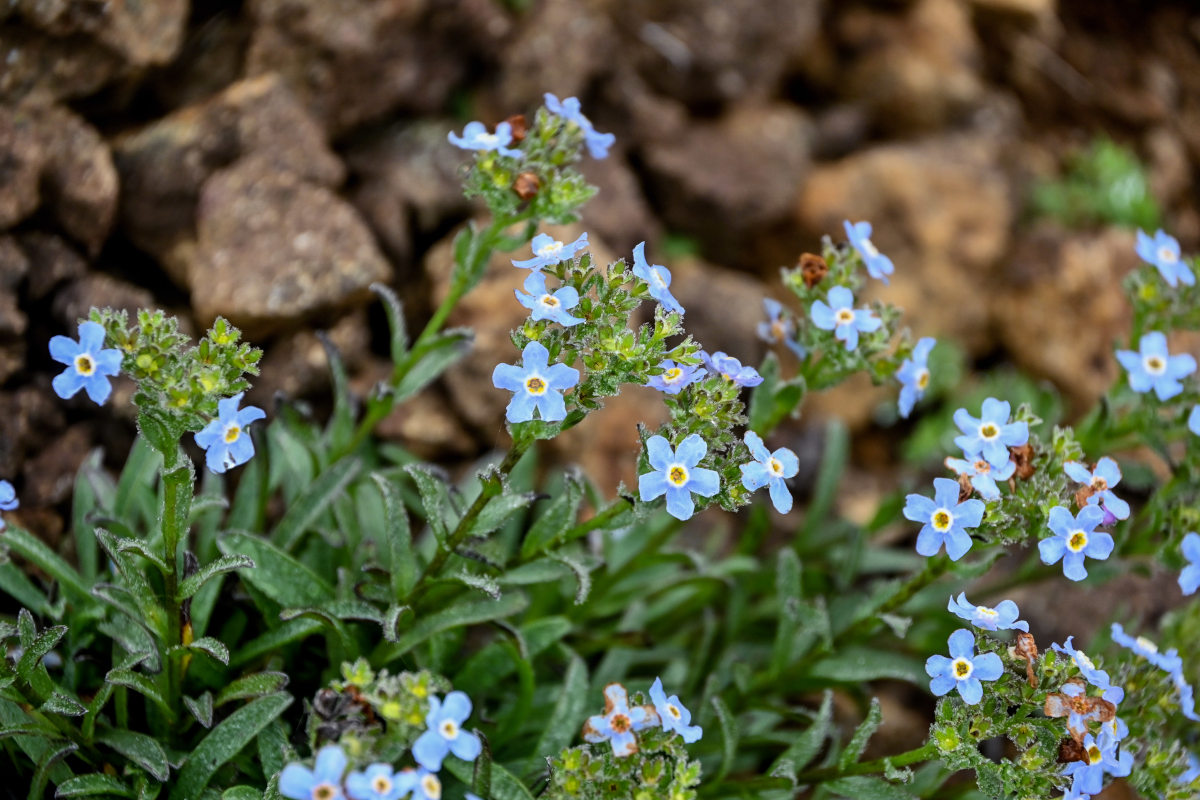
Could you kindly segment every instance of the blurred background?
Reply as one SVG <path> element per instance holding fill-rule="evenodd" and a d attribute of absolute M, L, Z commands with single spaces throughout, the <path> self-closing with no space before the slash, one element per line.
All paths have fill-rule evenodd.
<path fill-rule="evenodd" d="M 1120 279 L 1135 266 L 1134 229 L 1164 227 L 1192 251 L 1200 240 L 1196 182 L 1200 151 L 1200 11 L 1193 3 L 1108 0 L 521 0 L 11 0 L 0 7 L 0 474 L 18 485 L 21 523 L 56 543 L 77 466 L 95 446 L 119 464 L 134 434 L 126 383 L 99 412 L 82 397 L 61 403 L 50 392 L 49 336 L 70 332 L 91 305 L 166 307 L 198 330 L 223 314 L 268 354 L 250 400 L 269 409 L 281 397 L 306 399 L 320 414 L 329 376 L 317 331 L 328 332 L 364 393 L 387 370 L 384 317 L 366 288 L 378 280 L 397 288 L 415 328 L 445 288 L 453 230 L 479 210 L 461 198 L 460 177 L 469 155 L 446 144 L 446 133 L 473 118 L 494 123 L 535 109 L 544 91 L 578 96 L 598 129 L 618 136 L 610 158 L 582 164 L 600 192 L 568 236 L 587 229 L 600 260 L 619 259 L 644 239 L 652 262 L 669 265 L 693 335 L 704 345 L 756 364 L 765 351 L 753 334 L 766 295 L 786 300 L 777 274 L 828 235 L 843 242 L 842 219 L 872 221 L 875 244 L 897 264 L 891 287 L 872 286 L 873 296 L 904 306 L 914 332 L 946 343 L 945 370 L 989 369 L 1010 395 L 1068 420 L 1092 404 L 1117 375 L 1111 352 L 1129 324 Z M 520 277 L 500 258 L 452 321 L 477 328 L 476 348 L 443 382 L 385 420 L 380 434 L 440 463 L 466 463 L 501 440 L 505 394 L 490 387 L 491 367 L 516 356 L 506 333 L 526 316 L 511 294 Z M 853 434 L 845 513 L 871 515 L 883 489 L 895 489 L 897 460 L 938 468 L 945 425 L 931 434 L 895 420 L 893 388 L 854 384 L 810 400 L 803 418 L 779 435 L 804 456 L 801 493 L 822 450 L 820 420 L 837 415 Z M 633 389 L 556 446 L 607 488 L 632 479 L 637 420 L 653 424 L 663 412 L 653 392 Z"/>

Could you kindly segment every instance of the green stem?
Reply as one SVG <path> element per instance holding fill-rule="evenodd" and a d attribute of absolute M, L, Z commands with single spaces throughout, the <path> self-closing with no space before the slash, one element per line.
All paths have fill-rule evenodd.
<path fill-rule="evenodd" d="M 820 768 L 803 772 L 797 775 L 796 780 L 798 784 L 811 784 L 849 776 L 884 773 L 887 769 L 906 766 L 928 760 L 938 754 L 935 742 L 929 742 L 921 747 L 904 753 L 867 762 L 855 763 L 844 768 L 834 767 Z"/>
<path fill-rule="evenodd" d="M 179 548 L 187 533 L 187 523 L 192 497 L 192 475 L 189 462 L 184 461 L 177 447 L 172 452 L 163 454 L 163 514 L 162 518 L 163 560 L 167 568 L 164 581 L 167 622 L 167 639 L 165 648 L 166 667 L 163 671 L 166 691 L 165 699 L 171 715 L 178 709 L 181 695 L 183 652 L 174 648 L 184 643 L 185 636 L 190 639 L 190 631 L 183 628 L 182 605 L 179 595 Z"/>

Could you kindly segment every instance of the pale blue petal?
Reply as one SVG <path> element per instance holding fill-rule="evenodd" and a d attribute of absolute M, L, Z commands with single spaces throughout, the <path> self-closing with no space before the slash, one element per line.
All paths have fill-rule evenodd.
<path fill-rule="evenodd" d="M 772 477 L 764 465 L 756 461 L 740 465 L 742 485 L 749 491 L 755 491 L 766 485 Z"/>
<path fill-rule="evenodd" d="M 669 514 L 682 521 L 689 519 L 694 513 L 695 507 L 689 491 L 685 488 L 669 486 L 666 493 L 666 507 Z"/>
<path fill-rule="evenodd" d="M 73 396 L 85 385 L 86 379 L 75 370 L 72 366 L 55 377 L 52 381 L 52 388 L 59 397 L 63 399 L 67 399 Z"/>
<path fill-rule="evenodd" d="M 971 528 L 976 527 L 981 523 L 986 507 L 984 503 L 977 499 L 969 499 L 955 506 L 953 513 L 956 523 L 963 528 Z"/>
<path fill-rule="evenodd" d="M 340 747 L 333 745 L 328 745 L 318 750 L 313 775 L 318 782 L 325 781 L 336 784 L 340 784 L 348 763 L 348 759 Z"/>
<path fill-rule="evenodd" d="M 1178 380 L 1187 377 L 1196 371 L 1197 367 L 1196 359 L 1190 354 L 1185 353 L 1171 356 L 1167 362 L 1167 366 L 1165 375 L 1173 379 Z"/>
<path fill-rule="evenodd" d="M 953 678 L 947 675 L 938 675 L 933 677 L 930 683 L 930 690 L 934 695 L 939 697 L 943 696 L 955 688 L 956 682 Z"/>
<path fill-rule="evenodd" d="M 114 376 L 118 374 L 123 360 L 120 351 L 113 349 L 105 349 L 94 353 L 93 358 L 96 372 L 103 375 Z"/>
<path fill-rule="evenodd" d="M 285 797 L 295 800 L 311 800 L 311 793 L 317 782 L 312 772 L 300 764 L 291 763 L 286 765 L 280 774 L 278 786 L 279 792 Z"/>
<path fill-rule="evenodd" d="M 528 374 L 531 368 L 543 373 L 547 368 L 549 354 L 547 348 L 538 341 L 530 341 L 524 348 L 522 352 L 522 365 Z"/>
<path fill-rule="evenodd" d="M 254 422 L 265 418 L 266 415 L 263 409 L 253 406 L 247 406 L 236 414 L 235 419 L 237 424 L 242 428 L 246 428 Z"/>
<path fill-rule="evenodd" d="M 704 497 L 711 497 L 719 492 L 720 488 L 719 474 L 714 470 L 696 467 L 691 470 L 688 483 L 686 487 L 688 491 L 698 494 Z"/>
<path fill-rule="evenodd" d="M 221 399 L 218 403 L 218 417 L 223 425 L 227 425 L 235 421 L 240 403 L 244 395 L 244 391 L 228 398 Z"/>
<path fill-rule="evenodd" d="M 782 477 L 787 478 L 793 477 L 798 473 L 799 467 L 799 463 L 798 458 L 794 452 L 787 448 L 778 448 L 772 455 L 780 464 L 782 468 Z"/>
<path fill-rule="evenodd" d="M 1087 505 L 1079 511 L 1076 517 L 1076 523 L 1082 527 L 1086 531 L 1090 532 L 1104 521 L 1104 513 L 1102 509 L 1094 505 Z"/>
<path fill-rule="evenodd" d="M 928 657 L 925 666 L 926 673 L 931 677 L 936 677 L 944 675 L 951 669 L 951 659 L 939 654 L 935 654 Z"/>
<path fill-rule="evenodd" d="M 656 470 L 665 470 L 676 460 L 674 451 L 667 439 L 660 435 L 653 435 L 646 442 L 646 450 L 649 464 Z"/>
<path fill-rule="evenodd" d="M 827 296 L 829 305 L 834 309 L 850 308 L 853 304 L 854 300 L 852 292 L 847 288 L 843 286 L 835 286 L 829 290 Z"/>
<path fill-rule="evenodd" d="M 1115 544 L 1111 535 L 1104 532 L 1093 532 L 1089 538 L 1088 544 L 1084 549 L 1084 554 L 1089 557 L 1099 560 L 1107 559 L 1114 549 Z"/>
<path fill-rule="evenodd" d="M 947 554 L 951 561 L 957 561 L 971 549 L 973 543 L 970 535 L 963 530 L 960 526 L 954 525 L 945 535 L 945 543 Z"/>
<path fill-rule="evenodd" d="M 1079 462 L 1072 461 L 1064 462 L 1064 470 L 1071 479 L 1079 483 L 1090 484 L 1092 477 L 1092 472 L 1087 469 L 1085 465 Z"/>
<path fill-rule="evenodd" d="M 998 655 L 994 653 L 985 653 L 978 656 L 973 660 L 974 668 L 973 676 L 982 681 L 991 681 L 1000 678 L 1004 671 L 1002 662 Z"/>
<path fill-rule="evenodd" d="M 1065 537 L 1069 536 L 1071 531 L 1075 528 L 1076 522 L 1075 518 L 1065 506 L 1055 506 L 1049 511 L 1048 520 L 1048 527 L 1055 533 L 1061 536 Z"/>
<path fill-rule="evenodd" d="M 915 522 L 928 522 L 937 509 L 937 505 L 929 498 L 919 494 L 909 494 L 906 498 L 906 504 L 902 513 L 908 519 Z"/>
<path fill-rule="evenodd" d="M 459 736 L 450 743 L 450 750 L 457 757 L 465 761 L 474 761 L 480 753 L 482 748 L 481 742 L 479 738 L 476 734 L 468 732 L 460 732 Z"/>
<path fill-rule="evenodd" d="M 957 504 L 960 491 L 959 485 L 957 481 L 945 478 L 935 478 L 933 482 L 935 490 L 934 502 L 938 508 L 954 509 Z"/>
<path fill-rule="evenodd" d="M 1181 543 L 1181 552 L 1185 558 L 1192 562 L 1196 562 L 1200 563 L 1200 534 L 1193 532 L 1189 532 L 1183 539 Z"/>
<path fill-rule="evenodd" d="M 79 351 L 94 354 L 103 348 L 106 333 L 104 327 L 98 323 L 89 320 L 80 323 L 78 328 L 79 346 Z"/>
<path fill-rule="evenodd" d="M 701 461 L 707 452 L 707 444 L 700 435 L 692 433 L 688 436 L 677 446 L 675 456 L 678 462 L 689 468 L 693 467 Z"/>
<path fill-rule="evenodd" d="M 555 422 L 564 420 L 567 414 L 564 397 L 558 391 L 550 390 L 535 399 L 535 404 L 539 411 L 541 419 L 545 421 Z"/>
<path fill-rule="evenodd" d="M 859 309 L 854 312 L 854 327 L 861 332 L 874 332 L 880 328 L 882 324 L 882 320 L 874 315 L 871 311 L 864 309 Z"/>
<path fill-rule="evenodd" d="M 1143 335 L 1139 342 L 1139 347 L 1141 355 L 1143 359 L 1148 356 L 1157 356 L 1163 359 L 1167 359 L 1169 354 L 1167 342 L 1165 335 L 1161 332 L 1157 331 L 1152 331 Z"/>
<path fill-rule="evenodd" d="M 506 409 L 506 420 L 511 423 L 516 423 L 530 421 L 533 417 L 533 412 L 537 404 L 537 398 L 524 391 L 518 391 L 511 399 Z"/>
<path fill-rule="evenodd" d="M 1086 578 L 1088 573 L 1084 564 L 1084 554 L 1079 552 L 1064 551 L 1063 560 L 1063 568 L 1064 576 L 1073 581 L 1080 581 Z"/>
<path fill-rule="evenodd" d="M 760 462 L 766 462 L 770 457 L 770 453 L 766 448 L 762 439 L 758 434 L 752 431 L 747 431 L 744 435 L 743 439 L 753 458 Z"/>
<path fill-rule="evenodd" d="M 1061 559 L 1066 551 L 1066 544 L 1063 538 L 1057 536 L 1041 539 L 1038 545 L 1040 557 L 1044 564 L 1052 564 L 1057 562 Z"/>
<path fill-rule="evenodd" d="M 792 509 L 793 503 L 793 498 L 790 492 L 781 478 L 777 478 L 769 482 L 769 495 L 776 510 L 780 513 L 788 513 Z"/>
<path fill-rule="evenodd" d="M 498 364 L 493 371 L 493 385 L 497 388 L 515 392 L 523 392 L 526 373 L 525 369 L 509 364 Z"/>
<path fill-rule="evenodd" d="M 982 685 L 979 680 L 973 676 L 965 680 L 957 681 L 957 688 L 964 702 L 968 705 L 976 705 L 982 700 Z"/>
<path fill-rule="evenodd" d="M 209 470 L 215 474 L 220 474 L 225 472 L 227 468 L 226 462 L 226 458 L 228 451 L 228 446 L 221 437 L 216 440 L 206 451 L 206 465 Z"/>
<path fill-rule="evenodd" d="M 472 711 L 472 703 L 467 694 L 461 691 L 453 691 L 446 695 L 442 702 L 441 713 L 441 720 L 450 719 L 461 726 L 470 715 Z"/>
<path fill-rule="evenodd" d="M 1095 475 L 1102 477 L 1110 488 L 1119 484 L 1122 478 L 1122 474 L 1116 461 L 1108 456 L 1104 456 L 1098 461 L 1095 470 Z"/>
<path fill-rule="evenodd" d="M 111 386 L 108 378 L 98 373 L 94 373 L 85 380 L 84 386 L 89 398 L 99 405 L 103 405 L 107 400 L 111 394 Z"/>
<path fill-rule="evenodd" d="M 228 450 L 233 462 L 233 466 L 238 466 L 243 464 L 253 457 L 255 451 L 252 439 L 249 435 L 243 433 L 233 442 L 229 444 Z"/>
<path fill-rule="evenodd" d="M 921 530 L 918 535 L 916 543 L 916 550 L 920 555 L 928 557 L 935 555 L 940 550 L 945 537 L 931 526 L 927 524 Z"/>
<path fill-rule="evenodd" d="M 81 351 L 80 345 L 75 341 L 63 335 L 57 335 L 52 337 L 49 343 L 49 349 L 51 356 L 54 360 L 66 365 L 74 366 L 75 358 Z"/>
<path fill-rule="evenodd" d="M 545 276 L 541 271 L 532 271 L 526 278 L 523 283 L 523 288 L 526 293 L 535 297 L 539 297 L 547 293 L 546 281 Z"/>
<path fill-rule="evenodd" d="M 913 349 L 912 357 L 913 361 L 918 364 L 923 365 L 927 363 L 928 356 L 936 344 L 936 339 L 931 337 L 922 337 Z"/>
<path fill-rule="evenodd" d="M 1006 425 L 1011 414 L 1011 406 L 1008 401 L 1004 401 L 989 397 L 983 401 L 982 408 L 981 419 L 985 421 L 990 421 L 1001 426 Z"/>
<path fill-rule="evenodd" d="M 424 768 L 433 772 L 440 770 L 442 763 L 449 751 L 449 745 L 443 737 L 433 730 L 426 730 L 416 741 L 412 748 L 412 754 L 417 763 Z"/>
<path fill-rule="evenodd" d="M 1110 490 L 1102 493 L 1103 506 L 1115 517 L 1119 520 L 1123 520 L 1129 517 L 1131 510 L 1129 504 Z"/>
<path fill-rule="evenodd" d="M 545 375 L 549 388 L 553 390 L 562 391 L 573 387 L 579 382 L 580 374 L 578 370 L 561 363 L 558 363 L 549 367 L 545 371 Z"/>
<path fill-rule="evenodd" d="M 834 313 L 830 306 L 820 300 L 815 300 L 811 307 L 811 317 L 815 326 L 823 330 L 833 330 L 836 325 Z"/>
<path fill-rule="evenodd" d="M 638 475 L 640 499 L 645 503 L 664 495 L 670 485 L 665 474 L 659 470 Z"/>

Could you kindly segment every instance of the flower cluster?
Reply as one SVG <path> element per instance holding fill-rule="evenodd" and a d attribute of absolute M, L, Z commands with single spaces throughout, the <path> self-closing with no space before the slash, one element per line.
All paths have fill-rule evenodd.
<path fill-rule="evenodd" d="M 1172 648 L 1162 653 L 1154 642 L 1142 636 L 1130 637 L 1119 623 L 1113 623 L 1111 627 L 1111 636 L 1116 643 L 1130 650 L 1167 674 L 1178 693 L 1178 701 L 1182 715 L 1195 722 L 1200 721 L 1200 717 L 1195 710 L 1194 689 L 1185 678 L 1183 669 L 1184 664 L 1176 649 Z"/>
<path fill-rule="evenodd" d="M 976 639 L 968 629 L 957 629 L 948 639 L 950 658 L 937 654 L 928 657 L 925 667 L 926 672 L 931 678 L 930 689 L 938 697 L 956 689 L 964 702 L 969 705 L 976 705 L 981 701 L 983 693 L 982 681 L 996 681 L 1003 673 L 1003 665 L 998 655 L 989 652 L 975 655 Z"/>
<path fill-rule="evenodd" d="M 578 126 L 583 133 L 585 143 L 591 156 L 596 159 L 603 159 L 607 157 L 608 150 L 616 141 L 613 133 L 598 133 L 589 119 L 582 114 L 580 101 L 575 97 L 569 97 L 561 101 L 553 94 L 545 93 L 544 98 L 546 107 L 551 113 L 560 117 L 565 120 Z"/>
<path fill-rule="evenodd" d="M 656 678 L 650 689 L 649 695 L 652 704 L 630 706 L 627 691 L 620 683 L 610 683 L 604 688 L 605 709 L 603 714 L 591 716 L 584 724 L 582 734 L 585 741 L 592 743 L 609 742 L 614 756 L 624 758 L 636 753 L 639 747 L 637 733 L 651 729 L 660 729 L 672 735 L 678 734 L 685 743 L 694 743 L 702 737 L 702 727 L 691 724 L 691 714 L 676 695 L 666 696 L 660 677 Z"/>

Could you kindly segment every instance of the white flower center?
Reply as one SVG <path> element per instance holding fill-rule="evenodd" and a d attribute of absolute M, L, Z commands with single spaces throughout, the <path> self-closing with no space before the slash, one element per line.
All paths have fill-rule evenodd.
<path fill-rule="evenodd" d="M 918 371 L 915 382 L 918 389 L 922 390 L 926 389 L 930 379 L 930 372 L 926 367 Z"/>
<path fill-rule="evenodd" d="M 1164 373 L 1166 368 L 1166 362 L 1164 358 L 1154 355 L 1144 357 L 1143 362 L 1144 368 L 1150 375 L 1160 375 Z"/>
<path fill-rule="evenodd" d="M 854 313 L 852 309 L 848 308 L 844 308 L 837 311 L 835 317 L 838 325 L 851 324 L 854 320 Z"/>
<path fill-rule="evenodd" d="M 1072 532 L 1067 539 L 1067 547 L 1073 552 L 1078 552 L 1084 549 L 1088 543 L 1088 536 L 1081 528 Z"/>
<path fill-rule="evenodd" d="M 1158 648 L 1154 643 L 1144 637 L 1138 636 L 1135 641 L 1143 649 L 1152 653 L 1158 653 Z"/>
<path fill-rule="evenodd" d="M 425 776 L 421 780 L 421 786 L 426 796 L 432 800 L 440 800 L 442 789 L 440 781 L 435 775 L 430 774 Z"/>
<path fill-rule="evenodd" d="M 558 306 L 559 302 L 556 298 L 549 294 L 545 294 L 540 300 L 542 305 L 549 308 L 554 308 Z"/>
<path fill-rule="evenodd" d="M 393 785 L 392 781 L 388 777 L 381 775 L 375 777 L 372 783 L 372 787 L 375 792 L 382 795 L 388 794 L 392 791 Z"/>
<path fill-rule="evenodd" d="M 542 377 L 536 375 L 528 377 L 525 381 L 525 387 L 527 392 L 532 395 L 539 396 L 544 394 L 547 390 L 547 384 Z"/>
<path fill-rule="evenodd" d="M 998 612 L 994 609 L 982 606 L 977 606 L 975 610 L 978 615 L 990 618 L 998 617 Z"/>
<path fill-rule="evenodd" d="M 967 680 L 971 675 L 974 668 L 972 661 L 964 658 L 957 658 L 952 663 L 952 669 L 955 680 Z"/>
<path fill-rule="evenodd" d="M 226 443 L 231 444 L 239 439 L 241 432 L 241 428 L 236 423 L 232 423 L 225 428 L 223 438 Z"/>
<path fill-rule="evenodd" d="M 870 239 L 863 239 L 860 244 L 861 248 L 868 257 L 874 257 L 879 255 L 879 251 Z"/>
<path fill-rule="evenodd" d="M 654 283 L 659 287 L 663 288 L 667 286 L 666 280 L 662 273 L 662 269 L 656 267 L 649 270 Z"/>
<path fill-rule="evenodd" d="M 1094 744 L 1087 749 L 1087 756 L 1089 760 L 1089 765 L 1094 765 L 1102 760 L 1102 754 L 1099 748 Z"/>
<path fill-rule="evenodd" d="M 979 429 L 979 435 L 984 439 L 990 441 L 994 439 L 998 436 L 1000 431 L 998 426 L 994 423 L 990 422 L 984 422 Z"/>
<path fill-rule="evenodd" d="M 775 476 L 781 476 L 783 471 L 783 465 L 779 460 L 771 456 L 767 461 L 767 469 Z"/>
<path fill-rule="evenodd" d="M 935 529 L 940 532 L 944 532 L 948 530 L 952 527 L 953 519 L 953 514 L 948 510 L 943 508 L 935 511 L 931 517 L 931 523 Z"/>
<path fill-rule="evenodd" d="M 536 251 L 536 255 L 543 258 L 559 258 L 565 244 L 557 240 L 543 246 Z"/>
<path fill-rule="evenodd" d="M 1075 659 L 1079 665 L 1089 670 L 1095 670 L 1096 668 L 1094 663 L 1086 653 L 1077 650 L 1075 654 Z"/>
<path fill-rule="evenodd" d="M 679 487 L 686 485 L 690 477 L 687 468 L 679 464 L 675 464 L 670 467 L 667 472 L 668 481 L 674 486 Z"/>
<path fill-rule="evenodd" d="M 493 133 L 484 133 L 478 135 L 476 141 L 490 149 L 499 146 L 499 139 L 497 135 Z"/>
<path fill-rule="evenodd" d="M 337 787 L 329 783 L 325 782 L 315 786 L 311 792 L 311 796 L 312 800 L 331 800 L 338 795 L 338 791 Z"/>
<path fill-rule="evenodd" d="M 439 730 L 444 739 L 451 740 L 457 739 L 460 730 L 458 724 L 453 720 L 448 719 L 441 722 Z"/>
<path fill-rule="evenodd" d="M 1159 260 L 1168 263 L 1174 263 L 1177 259 L 1177 257 L 1173 250 L 1165 246 L 1159 248 L 1158 253 Z"/>
<path fill-rule="evenodd" d="M 673 704 L 669 703 L 666 706 L 666 710 L 669 715 L 675 719 L 678 720 L 682 718 L 682 715 L 678 707 Z"/>
<path fill-rule="evenodd" d="M 77 372 L 84 377 L 89 377 L 95 372 L 95 364 L 92 358 L 87 354 L 80 354 L 75 359 L 75 367 Z"/>

